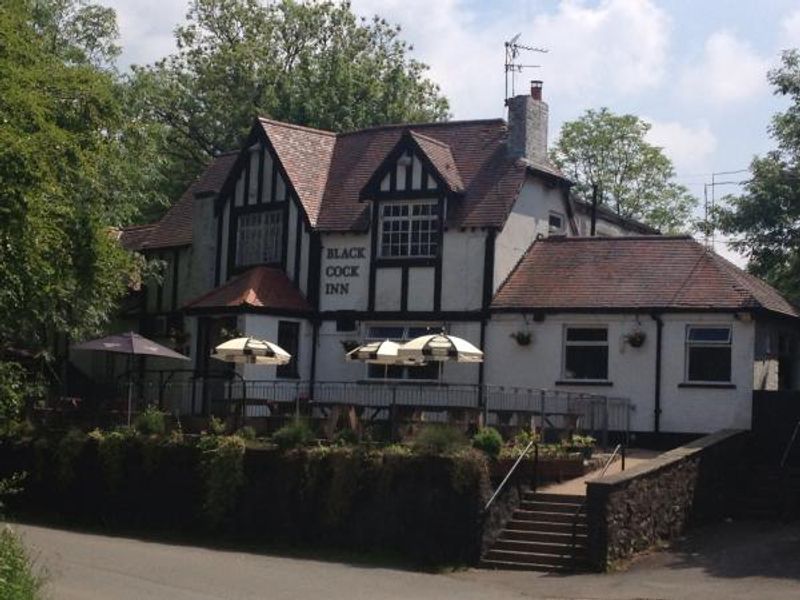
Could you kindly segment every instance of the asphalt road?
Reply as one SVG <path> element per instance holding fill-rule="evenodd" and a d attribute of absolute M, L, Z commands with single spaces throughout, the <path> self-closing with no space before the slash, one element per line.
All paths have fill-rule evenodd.
<path fill-rule="evenodd" d="M 439 575 L 392 569 L 151 542 L 127 538 L 102 536 L 27 525 L 16 525 L 38 565 L 46 570 L 48 599 L 57 600 L 143 600 L 211 600 L 323 598 L 327 600 L 451 599 L 585 599 L 622 600 L 645 599 L 696 600 L 779 600 L 800 598 L 800 524 L 785 526 L 777 524 L 723 524 L 699 532 L 669 551 L 654 553 L 636 561 L 623 572 L 607 575 L 554 576 L 519 572 L 490 572 L 471 570 Z"/>

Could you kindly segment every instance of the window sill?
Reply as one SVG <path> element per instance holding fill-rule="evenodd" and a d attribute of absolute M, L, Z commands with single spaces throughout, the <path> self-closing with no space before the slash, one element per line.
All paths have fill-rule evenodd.
<path fill-rule="evenodd" d="M 377 257 L 375 261 L 376 267 L 409 266 L 436 266 L 437 256 L 427 256 L 425 257 Z"/>
<path fill-rule="evenodd" d="M 610 381 L 590 380 L 557 380 L 555 383 L 556 386 L 585 386 L 608 387 L 612 387 L 614 383 Z"/>
<path fill-rule="evenodd" d="M 678 388 L 686 388 L 709 389 L 736 389 L 737 385 L 730 383 L 700 383 L 684 382 L 678 384 Z"/>

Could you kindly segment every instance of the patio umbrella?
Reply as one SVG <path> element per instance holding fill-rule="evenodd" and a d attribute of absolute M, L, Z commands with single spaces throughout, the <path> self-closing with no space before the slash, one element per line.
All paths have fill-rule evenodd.
<path fill-rule="evenodd" d="M 241 337 L 229 340 L 218 345 L 211 354 L 212 358 L 228 362 L 243 364 L 276 365 L 284 365 L 290 362 L 292 356 L 286 351 L 275 343 L 251 337 Z"/>
<path fill-rule="evenodd" d="M 388 378 L 388 366 L 421 366 L 426 363 L 422 360 L 418 360 L 414 358 L 403 358 L 398 355 L 400 344 L 388 339 L 387 340 L 370 342 L 362 345 L 347 353 L 346 360 L 351 361 L 359 361 L 374 364 L 384 365 L 384 379 Z"/>
<path fill-rule="evenodd" d="M 130 427 L 131 420 L 132 390 L 131 365 L 134 356 L 154 356 L 187 361 L 192 359 L 131 331 L 123 334 L 117 334 L 80 343 L 73 345 L 72 348 L 78 350 L 115 352 L 128 355 L 128 369 L 129 375 L 127 401 L 127 422 Z"/>
<path fill-rule="evenodd" d="M 425 361 L 437 361 L 441 362 L 448 361 L 474 363 L 483 361 L 483 352 L 467 340 L 443 333 L 437 334 L 429 334 L 415 338 L 400 346 L 398 353 L 399 357 L 409 359 Z"/>

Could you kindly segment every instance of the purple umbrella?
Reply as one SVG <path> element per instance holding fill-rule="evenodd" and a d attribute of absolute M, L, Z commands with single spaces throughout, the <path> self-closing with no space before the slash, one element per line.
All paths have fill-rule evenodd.
<path fill-rule="evenodd" d="M 126 333 L 113 335 L 73 345 L 73 349 L 80 350 L 115 352 L 129 355 L 129 371 L 130 373 L 131 360 L 134 355 L 154 356 L 188 361 L 190 358 L 133 332 Z M 128 391 L 128 412 L 127 419 L 129 427 L 131 420 L 132 384 L 129 376 Z"/>

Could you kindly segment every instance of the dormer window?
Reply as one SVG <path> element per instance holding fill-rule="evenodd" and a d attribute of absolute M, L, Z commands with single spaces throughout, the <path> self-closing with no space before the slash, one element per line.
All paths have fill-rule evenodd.
<path fill-rule="evenodd" d="M 404 258 L 435 257 L 438 251 L 437 242 L 438 221 L 437 200 L 420 200 L 419 201 L 385 202 L 380 203 L 380 256 L 384 258 Z"/>

